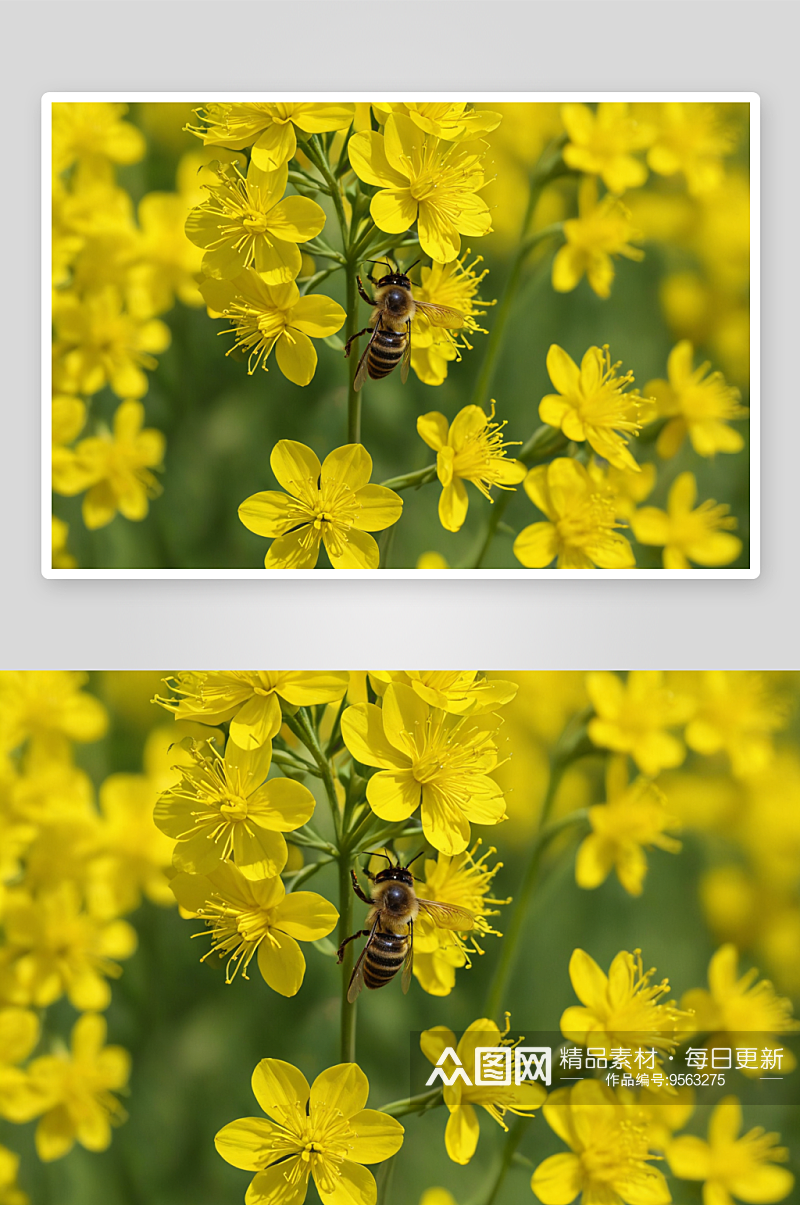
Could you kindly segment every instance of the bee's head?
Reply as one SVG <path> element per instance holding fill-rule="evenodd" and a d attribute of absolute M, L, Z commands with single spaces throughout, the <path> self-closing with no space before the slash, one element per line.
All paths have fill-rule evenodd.
<path fill-rule="evenodd" d="M 377 280 L 376 288 L 397 287 L 404 289 L 411 289 L 411 283 L 409 275 L 411 270 L 419 260 L 417 260 L 405 273 L 394 267 L 387 261 L 367 261 L 380 266 L 386 266 L 390 271 Z"/>
<path fill-rule="evenodd" d="M 400 882 L 410 886 L 413 885 L 413 876 L 408 868 L 399 865 L 395 866 L 390 866 L 378 873 L 375 877 L 375 883 L 382 883 L 392 881 Z"/>

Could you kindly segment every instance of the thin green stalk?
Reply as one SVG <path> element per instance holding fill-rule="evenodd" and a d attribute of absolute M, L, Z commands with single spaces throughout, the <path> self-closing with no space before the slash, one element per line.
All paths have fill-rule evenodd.
<path fill-rule="evenodd" d="M 380 1106 L 380 1111 L 396 1118 L 415 1113 L 423 1113 L 432 1108 L 436 1108 L 443 1104 L 443 1089 L 438 1087 L 412 1097 L 400 1099 Z"/>
<path fill-rule="evenodd" d="M 513 1161 L 515 1153 L 524 1133 L 525 1121 L 530 1119 L 519 1118 L 510 1128 L 506 1137 L 500 1162 L 495 1176 L 487 1195 L 481 1199 L 481 1205 L 494 1205 L 504 1182 L 509 1169 Z"/>
<path fill-rule="evenodd" d="M 361 443 L 361 395 L 355 388 L 355 378 L 359 361 L 360 338 L 351 343 L 348 364 L 347 439 L 349 443 Z M 347 314 L 345 339 L 346 343 L 353 337 L 358 329 L 359 315 L 358 311 L 357 270 L 357 260 L 349 253 L 345 267 L 346 279 L 346 308 Z"/>
<path fill-rule="evenodd" d="M 382 486 L 396 491 L 420 486 L 435 480 L 437 475 L 437 465 L 428 465 L 423 469 L 408 473 L 382 482 Z"/>
<path fill-rule="evenodd" d="M 295 716 L 284 715 L 284 721 L 309 751 L 317 765 L 324 785 L 333 820 L 337 844 L 341 841 L 341 815 L 335 788 L 333 773 L 328 759 L 320 747 L 317 737 L 304 709 L 300 708 Z"/>
<path fill-rule="evenodd" d="M 350 1063 L 355 1061 L 356 1026 L 356 1004 L 348 1000 L 348 990 L 353 968 L 354 944 L 350 941 L 344 949 L 342 965 L 341 1007 L 340 1024 L 340 1062 Z M 353 915 L 353 903 L 354 895 L 350 872 L 351 861 L 349 847 L 340 847 L 339 856 L 339 940 L 340 944 L 352 935 L 354 922 Z"/>
<path fill-rule="evenodd" d="M 572 759 L 554 760 L 551 770 L 550 780 L 542 809 L 539 828 L 531 853 L 529 862 L 519 891 L 515 897 L 515 906 L 510 925 L 504 939 L 500 961 L 492 981 L 484 1015 L 490 1018 L 500 1015 L 504 999 L 517 957 L 519 944 L 532 896 L 537 885 L 542 860 L 547 847 L 554 836 L 565 829 L 585 821 L 588 814 L 584 809 L 574 812 L 551 825 L 547 824 L 563 774 Z"/>
<path fill-rule="evenodd" d="M 287 876 L 286 887 L 291 891 L 295 891 L 326 865 L 330 864 L 335 859 L 331 856 L 324 856 L 316 861 L 308 863 L 293 875 Z"/>

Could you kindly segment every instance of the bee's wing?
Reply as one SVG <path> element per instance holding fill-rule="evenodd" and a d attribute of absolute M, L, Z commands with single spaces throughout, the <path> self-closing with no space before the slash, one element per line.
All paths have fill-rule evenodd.
<path fill-rule="evenodd" d="M 404 994 L 408 992 L 411 983 L 413 964 L 413 921 L 408 921 L 409 939 L 409 944 L 403 968 L 402 981 L 401 986 Z"/>
<path fill-rule="evenodd" d="M 379 917 L 376 916 L 369 934 L 353 970 L 348 988 L 347 998 L 350 1003 L 354 1003 L 364 984 L 364 962 L 367 951 L 373 939 L 378 923 Z"/>
<path fill-rule="evenodd" d="M 434 304 L 415 301 L 416 309 L 434 326 L 446 327 L 456 329 L 463 327 L 465 320 L 463 313 L 449 307 Z"/>
<path fill-rule="evenodd" d="M 371 333 L 370 337 L 359 361 L 354 381 L 354 390 L 358 393 L 367 377 L 368 369 L 367 360 L 370 347 L 380 327 L 380 317 Z"/>
<path fill-rule="evenodd" d="M 467 910 L 451 904 L 417 898 L 417 902 L 420 909 L 437 927 L 452 930 L 470 930 L 474 927 L 475 919 L 473 914 Z"/>
<path fill-rule="evenodd" d="M 403 384 L 407 381 L 409 370 L 411 351 L 411 324 L 410 320 L 406 325 L 407 340 L 403 355 L 401 366 L 401 381 Z"/>

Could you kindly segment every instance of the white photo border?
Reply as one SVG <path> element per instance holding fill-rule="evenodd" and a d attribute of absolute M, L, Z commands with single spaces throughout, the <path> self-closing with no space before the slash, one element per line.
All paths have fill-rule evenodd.
<path fill-rule="evenodd" d="M 760 96 L 752 92 L 575 92 L 448 92 L 213 92 L 47 92 L 42 97 L 42 265 L 41 296 L 42 384 L 42 523 L 41 574 L 46 579 L 118 580 L 135 579 L 244 580 L 305 578 L 346 579 L 561 579 L 754 579 L 760 576 L 761 519 L 760 496 Z M 51 113 L 53 102 L 154 102 L 200 104 L 207 102 L 275 101 L 328 103 L 335 102 L 419 102 L 444 100 L 495 103 L 591 102 L 596 101 L 660 101 L 748 103 L 750 111 L 750 566 L 742 569 L 651 569 L 607 570 L 523 569 L 378 569 L 374 570 L 292 569 L 56 569 L 52 568 L 51 407 L 52 256 L 51 207 Z"/>

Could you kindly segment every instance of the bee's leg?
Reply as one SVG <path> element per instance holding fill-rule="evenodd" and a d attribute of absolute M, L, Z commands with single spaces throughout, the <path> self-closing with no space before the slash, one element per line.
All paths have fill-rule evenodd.
<path fill-rule="evenodd" d="M 345 947 L 351 942 L 363 936 L 369 936 L 371 930 L 367 929 L 357 931 L 357 932 L 343 941 L 340 946 L 337 953 L 337 963 L 342 964 Z"/>
<path fill-rule="evenodd" d="M 373 328 L 366 327 L 349 338 L 345 346 L 345 357 L 349 357 L 351 344 L 362 335 L 366 333 L 371 333 Z"/>
<path fill-rule="evenodd" d="M 356 277 L 358 290 L 361 298 L 369 304 L 374 306 L 374 300 L 367 295 L 362 284 L 360 277 Z M 372 275 L 368 273 L 367 278 L 373 285 L 376 283 Z"/>
<path fill-rule="evenodd" d="M 353 889 L 360 900 L 368 905 L 372 905 L 372 900 L 363 893 L 354 870 L 351 870 L 351 874 L 353 885 Z"/>

